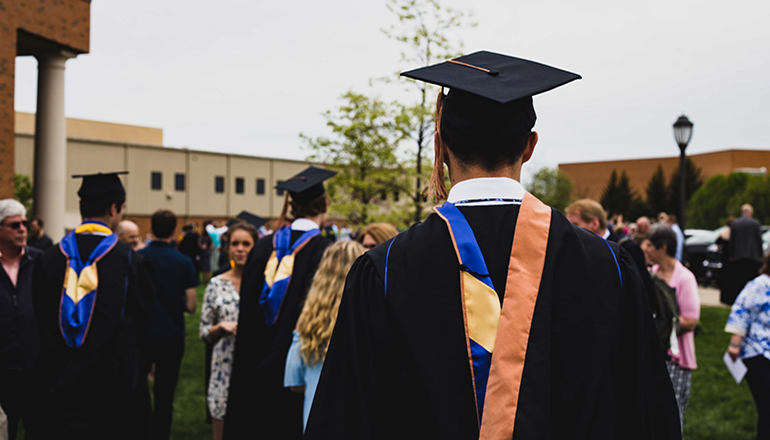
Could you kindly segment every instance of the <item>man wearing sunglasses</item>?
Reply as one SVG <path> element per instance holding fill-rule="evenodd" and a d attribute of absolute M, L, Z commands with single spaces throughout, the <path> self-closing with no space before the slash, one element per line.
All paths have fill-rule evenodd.
<path fill-rule="evenodd" d="M 12 199 L 0 200 L 0 403 L 8 417 L 8 425 L 9 439 L 15 439 L 19 421 L 23 420 L 27 432 L 33 430 L 28 418 L 31 405 L 29 389 L 32 385 L 32 373 L 39 346 L 39 335 L 34 312 L 31 293 L 34 263 L 40 251 L 26 246 L 28 223 L 26 219 L 26 209 L 21 203 Z"/>

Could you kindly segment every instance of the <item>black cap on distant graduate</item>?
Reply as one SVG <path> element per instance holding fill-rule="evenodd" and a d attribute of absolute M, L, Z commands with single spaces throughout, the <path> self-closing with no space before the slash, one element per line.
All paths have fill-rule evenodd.
<path fill-rule="evenodd" d="M 303 204 L 308 203 L 325 193 L 323 182 L 337 174 L 337 172 L 314 167 L 310 167 L 284 182 L 280 182 L 275 188 L 288 191 L 293 201 Z"/>
<path fill-rule="evenodd" d="M 237 215 L 235 219 L 230 220 L 227 224 L 228 228 L 236 224 L 243 223 L 251 224 L 253 226 L 257 229 L 268 221 L 268 219 L 263 218 L 251 213 L 247 211 L 242 211 Z"/>
<path fill-rule="evenodd" d="M 83 178 L 82 183 L 77 194 L 81 200 L 92 201 L 101 201 L 112 200 L 125 197 L 126 193 L 119 176 L 128 174 L 127 170 L 119 172 L 73 175 L 72 178 Z"/>
<path fill-rule="evenodd" d="M 445 129 L 466 136 L 474 136 L 480 146 L 484 141 L 513 139 L 528 132 L 534 127 L 536 116 L 531 97 L 581 78 L 580 75 L 531 61 L 486 51 L 480 51 L 438 64 L 401 73 L 406 77 L 450 88 L 442 106 L 441 129 L 443 137 Z"/>

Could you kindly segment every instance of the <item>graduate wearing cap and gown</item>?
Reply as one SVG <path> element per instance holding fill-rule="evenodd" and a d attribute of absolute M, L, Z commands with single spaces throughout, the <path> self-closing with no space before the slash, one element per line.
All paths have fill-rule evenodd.
<path fill-rule="evenodd" d="M 151 264 L 117 238 L 114 230 L 121 218 L 125 199 L 125 192 L 117 173 L 80 176 L 84 180 L 78 192 L 83 223 L 63 238 L 59 245 L 46 250 L 36 262 L 33 290 L 33 300 L 41 337 L 41 346 L 38 362 L 40 391 L 36 400 L 39 410 L 37 421 L 41 439 L 146 439 L 149 433 L 149 397 L 146 380 L 140 373 L 140 363 L 148 327 L 153 294 Z"/>
<path fill-rule="evenodd" d="M 563 214 L 541 203 L 519 184 L 521 165 L 531 157 L 537 140 L 532 96 L 578 79 L 578 75 L 529 61 L 488 52 L 479 52 L 402 75 L 452 88 L 444 99 L 443 88 L 437 103 L 436 161 L 431 184 L 433 194 L 448 200 L 425 220 L 360 256 L 349 274 L 305 434 L 305 439 L 497 439 L 676 439 L 680 437 L 676 401 L 659 348 L 644 289 L 631 257 L 616 245 L 569 223 Z M 445 194 L 443 164 L 448 164 L 452 188 Z"/>
<path fill-rule="evenodd" d="M 328 206 L 328 199 L 322 182 L 336 174 L 332 171 L 311 167 L 275 187 L 289 192 L 293 221 L 290 226 L 282 226 L 273 234 L 262 238 L 254 246 L 245 267 L 240 295 L 240 307 L 224 432 L 224 438 L 228 440 L 260 438 L 271 439 L 301 439 L 303 432 L 303 396 L 284 388 L 283 381 L 286 357 L 292 341 L 292 334 L 314 275 L 324 251 L 332 242 L 320 234 L 320 227 L 325 217 Z M 282 220 L 287 208 L 285 203 Z"/>

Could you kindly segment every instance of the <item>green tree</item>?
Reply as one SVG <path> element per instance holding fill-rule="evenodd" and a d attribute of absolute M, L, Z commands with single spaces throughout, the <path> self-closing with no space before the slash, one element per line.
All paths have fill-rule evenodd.
<path fill-rule="evenodd" d="M 617 212 L 618 204 L 618 196 L 619 192 L 617 171 L 613 170 L 601 196 L 600 202 L 611 214 Z"/>
<path fill-rule="evenodd" d="M 625 219 L 631 221 L 647 213 L 649 209 L 646 201 L 639 196 L 635 191 L 631 189 L 629 179 L 626 172 L 622 171 L 618 184 L 617 201 L 618 208 L 616 212 L 624 215 Z"/>
<path fill-rule="evenodd" d="M 732 173 L 727 176 L 717 175 L 710 177 L 692 196 L 687 211 L 687 226 L 691 228 L 714 229 L 724 224 L 729 215 L 739 215 L 740 206 L 744 201 L 744 197 L 749 181 L 754 179 L 765 180 L 760 177 L 753 176 L 743 173 Z"/>
<path fill-rule="evenodd" d="M 685 208 L 691 197 L 703 184 L 702 170 L 696 166 L 688 156 L 685 161 L 686 182 L 685 183 Z M 668 188 L 669 197 L 668 198 L 668 207 L 666 212 L 678 214 L 680 205 L 680 178 L 679 167 L 673 172 L 669 181 Z"/>
<path fill-rule="evenodd" d="M 438 61 L 456 57 L 461 54 L 462 43 L 453 44 L 447 36 L 456 28 L 466 25 L 476 26 L 469 21 L 470 13 L 442 7 L 437 0 L 386 0 L 388 9 L 398 18 L 398 24 L 382 30 L 386 36 L 402 44 L 401 61 L 404 66 L 423 66 L 432 64 Z M 434 87 L 422 82 L 403 79 L 417 89 L 416 102 L 406 107 L 402 113 L 408 117 L 408 124 L 404 127 L 405 133 L 413 143 L 411 164 L 413 168 L 412 178 L 415 183 L 410 197 L 413 205 L 413 221 L 418 222 L 423 219 L 424 185 L 430 173 L 430 162 L 427 158 L 433 141 L 435 102 L 428 94 L 428 87 Z"/>
<path fill-rule="evenodd" d="M 623 171 L 618 179 L 617 171 L 613 170 L 606 186 L 602 194 L 601 203 L 610 214 L 623 214 L 626 219 L 634 219 L 646 212 L 648 208 L 644 200 L 640 197 L 631 188 L 627 172 Z"/>
<path fill-rule="evenodd" d="M 767 225 L 770 221 L 770 177 L 760 176 L 749 176 L 746 187 L 739 200 L 731 200 L 733 205 L 728 208 L 736 207 L 735 211 L 738 212 L 739 206 L 745 203 L 751 204 L 754 209 L 754 217 L 762 223 Z"/>
<path fill-rule="evenodd" d="M 334 136 L 330 138 L 322 137 L 312 139 L 302 134 L 299 135 L 313 152 L 308 160 L 319 161 L 338 173 L 326 186 L 332 199 L 331 215 L 342 215 L 355 225 L 368 223 L 379 210 L 380 206 L 391 205 L 388 197 L 392 194 L 406 191 L 404 170 L 397 157 L 396 148 L 402 138 L 403 129 L 398 126 L 405 120 L 395 106 L 374 98 L 352 92 L 348 92 L 341 97 L 342 102 L 338 108 L 323 114 Z M 394 216 L 394 212 L 388 212 L 389 218 Z"/>
<path fill-rule="evenodd" d="M 14 174 L 14 198 L 24 205 L 29 213 L 33 211 L 33 187 L 29 176 L 20 174 Z"/>
<path fill-rule="evenodd" d="M 531 181 L 527 186 L 527 190 L 546 204 L 552 207 L 562 211 L 568 206 L 571 201 L 571 194 L 573 185 L 569 178 L 556 168 L 550 169 L 544 166 L 534 175 Z"/>
<path fill-rule="evenodd" d="M 662 165 L 659 164 L 649 181 L 646 188 L 646 201 L 650 211 L 654 215 L 667 210 L 669 205 L 668 202 L 669 194 L 664 171 Z"/>
<path fill-rule="evenodd" d="M 611 214 L 622 214 L 628 220 L 634 219 L 646 213 L 649 208 L 643 199 L 637 195 L 635 191 L 631 189 L 631 184 L 625 171 L 621 172 L 619 179 L 617 170 L 613 170 L 602 193 L 601 204 Z"/>

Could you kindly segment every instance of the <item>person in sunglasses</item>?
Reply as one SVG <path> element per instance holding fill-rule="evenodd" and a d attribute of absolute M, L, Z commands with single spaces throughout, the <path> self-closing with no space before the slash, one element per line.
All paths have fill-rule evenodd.
<path fill-rule="evenodd" d="M 26 245 L 27 231 L 26 208 L 19 202 L 12 199 L 0 200 L 0 404 L 7 414 L 9 439 L 15 439 L 19 421 L 23 422 L 28 433 L 32 430 L 28 417 L 32 402 L 29 390 L 33 382 L 32 376 L 39 345 L 39 335 L 32 302 L 32 285 L 34 262 L 41 252 Z"/>
<path fill-rule="evenodd" d="M 64 237 L 58 245 L 48 249 L 37 259 L 32 291 L 35 310 L 41 337 L 40 354 L 38 358 L 39 395 L 35 398 L 37 426 L 42 430 L 34 439 L 62 438 L 71 439 L 148 439 L 150 427 L 150 401 L 146 376 L 142 375 L 142 359 L 146 357 L 147 335 L 154 292 L 152 263 L 119 239 L 115 231 L 123 215 L 126 193 L 117 173 L 100 174 L 77 176 L 83 179 L 79 192 L 82 223 Z"/>

